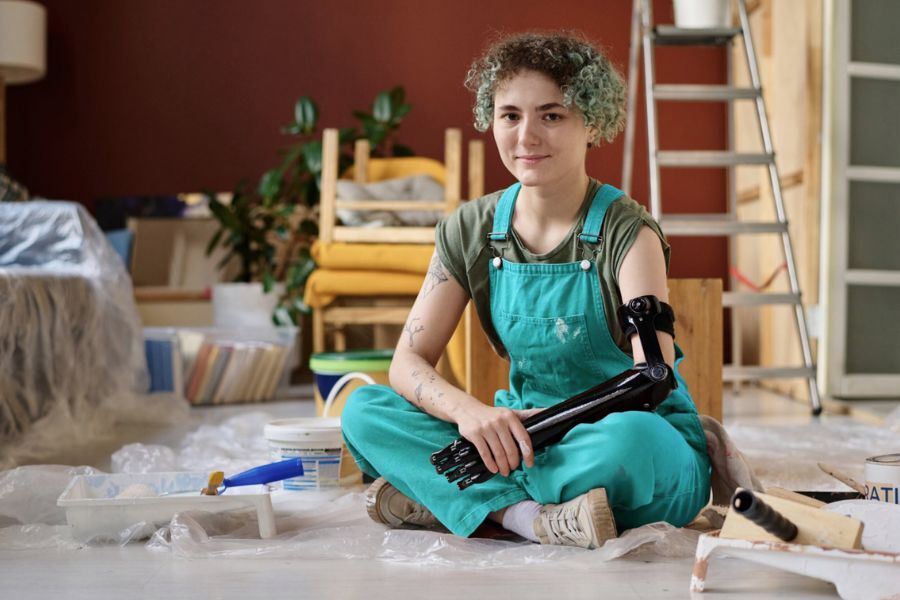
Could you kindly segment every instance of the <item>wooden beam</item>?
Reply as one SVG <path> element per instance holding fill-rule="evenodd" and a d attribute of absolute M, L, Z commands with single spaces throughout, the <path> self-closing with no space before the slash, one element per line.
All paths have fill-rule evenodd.
<path fill-rule="evenodd" d="M 781 187 L 783 191 L 796 187 L 804 183 L 804 172 L 800 170 L 785 175 L 780 178 Z M 759 199 L 761 194 L 761 187 L 757 185 L 738 192 L 737 199 L 738 203 L 741 204 L 755 201 Z M 768 185 L 765 187 L 768 189 Z"/>
<path fill-rule="evenodd" d="M 464 314 L 466 346 L 465 351 L 465 370 L 466 376 L 465 391 L 469 394 L 487 405 L 492 405 L 494 393 L 499 389 L 508 387 L 509 369 L 509 363 L 498 356 L 491 346 L 482 328 L 473 304 L 471 302 L 467 305 Z"/>
<path fill-rule="evenodd" d="M 443 202 L 425 202 L 414 200 L 337 200 L 335 204 L 337 209 L 368 211 L 382 210 L 391 211 L 443 211 L 447 205 Z"/>
<path fill-rule="evenodd" d="M 336 182 L 339 175 L 339 133 L 337 129 L 326 129 L 323 134 L 323 142 L 322 151 L 323 159 L 320 201 L 319 241 L 326 242 L 335 241 L 333 236 L 335 223 Z"/>
<path fill-rule="evenodd" d="M 676 317 L 675 330 L 675 340 L 686 356 L 678 369 L 686 383 L 699 413 L 708 415 L 722 422 L 723 315 L 722 304 L 722 279 L 669 279 L 669 303 L 673 308 Z"/>
<path fill-rule="evenodd" d="M 482 140 L 470 140 L 468 147 L 468 199 L 472 200 L 480 197 L 484 195 L 484 144 Z"/>
<path fill-rule="evenodd" d="M 369 160 L 371 151 L 369 140 L 365 139 L 357 139 L 354 145 L 354 163 L 353 167 L 354 173 L 354 182 L 362 184 L 368 181 Z"/>
<path fill-rule="evenodd" d="M 816 545 L 845 549 L 860 549 L 863 523 L 856 519 L 767 494 L 755 493 L 757 497 L 795 525 L 798 530 L 797 537 L 789 543 Z M 784 542 L 737 512 L 730 507 L 719 537 L 764 542 Z"/>
<path fill-rule="evenodd" d="M 446 169 L 445 200 L 447 204 L 446 209 L 448 215 L 457 209 L 461 198 L 462 140 L 461 130 L 449 128 L 445 132 L 444 158 Z"/>

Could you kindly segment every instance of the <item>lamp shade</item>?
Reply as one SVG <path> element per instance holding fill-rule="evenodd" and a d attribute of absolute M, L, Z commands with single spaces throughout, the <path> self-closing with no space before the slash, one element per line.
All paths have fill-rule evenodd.
<path fill-rule="evenodd" d="M 29 83 L 40 79 L 46 72 L 46 10 L 42 5 L 26 0 L 0 0 L 0 73 L 7 84 Z"/>

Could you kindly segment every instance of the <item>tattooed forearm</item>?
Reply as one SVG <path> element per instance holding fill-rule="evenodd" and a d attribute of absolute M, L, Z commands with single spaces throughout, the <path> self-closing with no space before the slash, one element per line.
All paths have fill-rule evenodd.
<path fill-rule="evenodd" d="M 437 254 L 435 253 L 432 258 L 422 289 L 422 294 L 424 298 L 439 285 L 447 281 L 448 277 L 446 271 Z"/>
<path fill-rule="evenodd" d="M 408 320 L 404 327 L 404 332 L 408 334 L 409 337 L 408 342 L 408 346 L 411 347 L 413 346 L 414 339 L 414 335 L 424 330 L 424 325 L 416 325 L 416 322 L 421 320 L 421 318 L 415 317 Z"/>

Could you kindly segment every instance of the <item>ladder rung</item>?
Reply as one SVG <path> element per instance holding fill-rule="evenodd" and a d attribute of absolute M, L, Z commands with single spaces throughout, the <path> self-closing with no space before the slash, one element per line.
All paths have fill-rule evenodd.
<path fill-rule="evenodd" d="M 807 367 L 772 367 L 750 366 L 734 366 L 726 365 L 723 370 L 723 380 L 728 381 L 741 381 L 782 378 L 807 378 L 814 377 L 816 371 L 815 366 Z"/>
<path fill-rule="evenodd" d="M 728 218 L 727 215 L 717 214 L 679 214 L 677 215 L 665 215 L 659 220 L 661 228 L 667 236 L 677 235 L 710 236 L 722 236 L 740 234 L 781 233 L 787 230 L 787 224 L 778 222 L 747 222 Z"/>
<path fill-rule="evenodd" d="M 722 298 L 722 302 L 724 306 L 751 306 L 774 305 L 796 305 L 800 303 L 800 295 L 791 293 L 766 293 L 744 292 L 724 292 Z"/>
<path fill-rule="evenodd" d="M 742 153 L 727 151 L 685 151 L 658 151 L 657 156 L 659 165 L 671 167 L 724 167 L 740 165 L 767 165 L 773 162 L 775 155 L 766 153 Z"/>
<path fill-rule="evenodd" d="M 760 94 L 760 90 L 755 88 L 747 88 L 722 85 L 671 84 L 659 84 L 654 87 L 654 97 L 659 100 L 686 101 L 726 101 L 742 99 L 756 99 Z"/>
<path fill-rule="evenodd" d="M 715 28 L 680 28 L 669 25 L 659 25 L 654 28 L 654 42 L 658 45 L 724 45 L 741 33 L 741 29 L 725 27 Z"/>

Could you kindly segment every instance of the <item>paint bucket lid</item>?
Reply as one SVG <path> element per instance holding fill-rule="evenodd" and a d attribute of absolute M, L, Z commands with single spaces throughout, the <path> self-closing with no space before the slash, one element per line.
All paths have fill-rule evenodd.
<path fill-rule="evenodd" d="M 870 463 L 894 466 L 900 466 L 900 452 L 895 454 L 891 454 L 883 455 L 872 457 L 867 458 L 866 462 Z"/>
<path fill-rule="evenodd" d="M 315 418 L 306 418 L 279 419 L 267 423 L 264 429 L 264 435 L 267 440 L 288 443 L 296 443 L 305 444 L 311 442 L 328 443 L 330 447 L 339 448 L 342 442 L 340 418 Z"/>
<path fill-rule="evenodd" d="M 315 373 L 343 374 L 356 371 L 371 372 L 385 372 L 389 370 L 393 354 L 393 349 L 378 349 L 374 350 L 351 351 L 345 352 L 326 352 L 313 354 L 310 359 L 310 369 Z"/>

